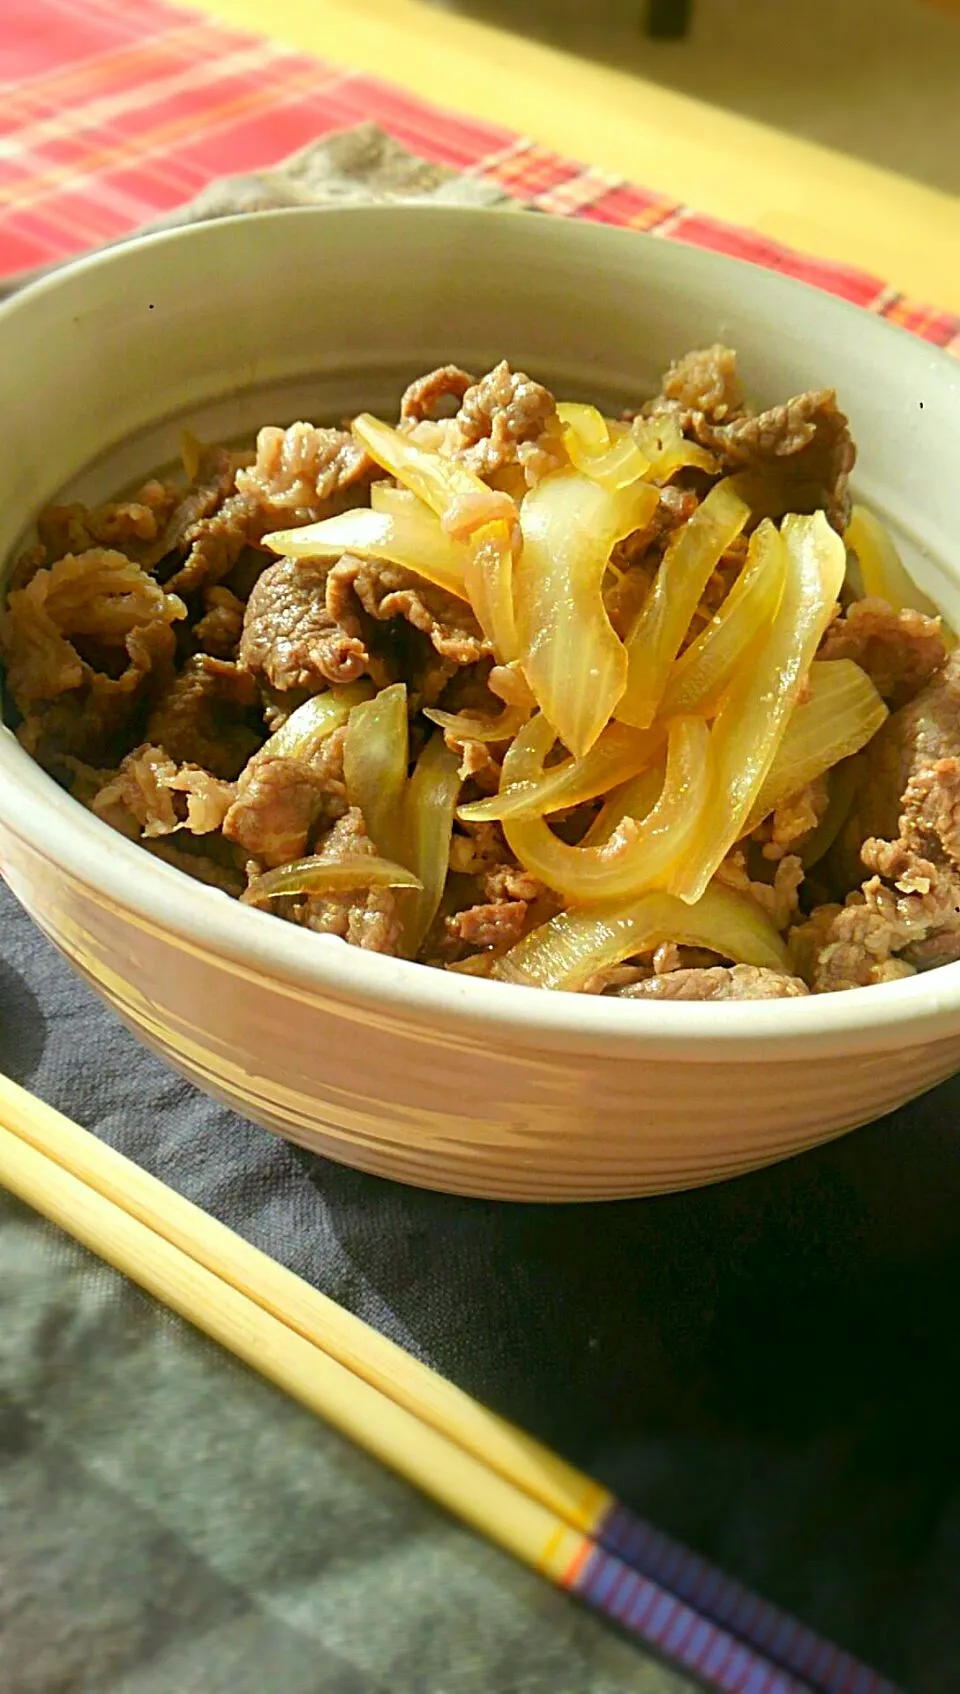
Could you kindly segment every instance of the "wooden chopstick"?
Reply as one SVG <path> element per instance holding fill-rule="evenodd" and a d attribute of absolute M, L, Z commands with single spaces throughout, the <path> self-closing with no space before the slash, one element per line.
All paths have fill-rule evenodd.
<path fill-rule="evenodd" d="M 864 1694 L 897 1694 L 889 1684 L 627 1512 L 607 1491 L 493 1413 L 55 1110 L 0 1075 L 0 1181 L 54 1222 L 478 1530 L 557 1583 L 575 1592 L 720 1688 L 740 1688 L 752 1672 L 758 1694 L 829 1694 L 851 1685 L 848 1671 L 857 1671 Z M 833 1667 L 829 1680 L 795 1681 L 800 1666 L 770 1662 L 737 1622 L 742 1612 L 752 1619 L 759 1635 L 789 1639 L 793 1658 Z M 732 1634 L 715 1615 L 695 1609 L 700 1588 L 711 1590 L 731 1617 Z M 668 1588 L 658 1578 L 668 1565 L 683 1579 Z"/>
<path fill-rule="evenodd" d="M 662 1589 L 633 1572 L 512 1483 L 350 1370 L 112 1200 L 9 1129 L 0 1127 L 0 1181 L 14 1193 L 166 1305 L 390 1467 L 454 1515 L 558 1585 L 572 1590 L 681 1664 L 702 1672 L 702 1645 L 696 1633 L 706 1628 L 726 1659 L 713 1685 L 734 1694 L 748 1684 L 758 1694 L 812 1694 L 811 1688 L 766 1665 L 732 1637 L 726 1637 Z M 603 1582 L 597 1594 L 575 1581 L 591 1554 L 599 1554 Z M 617 1610 L 605 1602 L 616 1595 Z"/>

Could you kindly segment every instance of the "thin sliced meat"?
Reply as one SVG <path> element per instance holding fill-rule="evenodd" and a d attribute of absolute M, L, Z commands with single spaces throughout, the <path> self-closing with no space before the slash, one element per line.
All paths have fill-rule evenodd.
<path fill-rule="evenodd" d="M 817 657 L 822 660 L 852 659 L 867 672 L 881 696 L 895 708 L 906 705 L 929 683 L 945 662 L 947 650 L 940 621 L 913 609 L 895 610 L 880 598 L 867 598 L 853 603 L 831 624 L 824 637 Z"/>
<path fill-rule="evenodd" d="M 188 550 L 184 565 L 171 580 L 171 586 L 183 594 L 224 580 L 247 546 L 256 546 L 269 531 L 311 523 L 358 501 L 373 472 L 372 463 L 348 432 L 299 422 L 285 429 L 268 425 L 258 433 L 255 463 L 235 470 L 234 489 L 211 514 L 202 516 L 185 532 L 183 544 Z"/>
<path fill-rule="evenodd" d="M 57 695 L 79 688 L 98 670 L 128 693 L 134 690 L 144 675 L 164 658 L 172 659 L 175 643 L 170 625 L 186 616 L 186 608 L 177 597 L 163 589 L 135 563 L 116 550 L 96 547 L 77 555 L 67 554 L 51 567 L 37 570 L 23 588 L 11 591 L 0 624 L 0 654 L 6 662 L 8 686 L 21 711 L 27 712 L 31 703 L 54 699 Z"/>
<path fill-rule="evenodd" d="M 78 554 L 96 547 L 118 548 L 131 558 L 143 563 L 148 562 L 177 502 L 178 492 L 174 484 L 153 478 L 126 499 L 108 502 L 93 508 L 79 502 L 46 508 L 40 515 L 37 526 L 40 540 L 51 557 L 58 559 L 67 553 Z"/>
<path fill-rule="evenodd" d="M 367 672 L 370 659 L 356 607 L 348 594 L 337 599 L 338 616 L 327 608 L 327 585 L 331 569 L 330 562 L 285 558 L 268 567 L 254 587 L 247 605 L 239 651 L 239 663 L 250 673 L 265 680 L 271 688 L 281 691 L 303 689 L 315 692 L 327 686 L 352 682 Z"/>
<path fill-rule="evenodd" d="M 344 729 L 327 736 L 309 760 L 274 756 L 266 750 L 253 756 L 240 777 L 235 799 L 223 823 L 223 835 L 242 846 L 247 854 L 266 867 L 280 866 L 306 855 L 314 831 L 323 819 L 332 824 L 348 810 L 343 772 Z"/>
<path fill-rule="evenodd" d="M 196 649 L 227 660 L 235 658 L 242 634 L 245 612 L 245 604 L 226 586 L 215 586 L 205 590 L 203 595 L 204 613 L 193 626 L 192 634 Z"/>
<path fill-rule="evenodd" d="M 432 371 L 410 383 L 402 396 L 400 410 L 400 421 L 418 423 L 433 419 L 439 406 L 446 400 L 453 399 L 459 404 L 470 389 L 476 385 L 476 378 L 456 365 L 448 364 Z"/>
<path fill-rule="evenodd" d="M 229 782 L 237 777 L 264 738 L 259 719 L 259 697 L 251 676 L 230 664 L 202 654 L 187 660 L 157 702 L 147 722 L 147 741 L 164 748 L 177 763 L 196 765 Z"/>
<path fill-rule="evenodd" d="M 728 967 L 716 966 L 705 969 L 681 969 L 654 975 L 619 988 L 616 997 L 631 999 L 655 999 L 665 1001 L 690 1001 L 770 1000 L 805 996 L 810 993 L 807 985 L 800 978 L 746 965 L 735 965 Z"/>
<path fill-rule="evenodd" d="M 707 348 L 692 351 L 671 365 L 662 380 L 662 400 L 684 414 L 697 414 L 716 426 L 745 414 L 745 404 L 737 370 L 737 359 L 734 351 L 720 344 L 715 344 Z"/>
<path fill-rule="evenodd" d="M 292 919 L 318 933 L 336 936 L 365 950 L 392 955 L 398 952 L 402 933 L 396 896 L 391 888 L 379 887 L 364 891 L 352 890 L 339 895 L 311 896 L 295 906 L 291 913 Z M 360 854 L 374 855 L 376 850 L 367 833 L 362 813 L 356 808 L 350 808 L 317 846 L 318 855 L 333 864 Z"/>
<path fill-rule="evenodd" d="M 145 744 L 126 756 L 117 772 L 99 790 L 90 803 L 94 813 L 128 836 L 152 838 L 185 831 L 193 835 L 208 835 L 220 830 L 235 794 L 234 784 L 220 780 L 198 766 L 178 765 L 163 748 Z"/>
<path fill-rule="evenodd" d="M 357 602 L 369 617 L 381 623 L 401 618 L 427 637 L 440 657 L 458 667 L 473 665 L 490 656 L 490 648 L 469 605 L 399 566 L 346 554 L 332 566 L 326 579 L 325 602 L 329 624 L 338 627 L 355 627 Z"/>
<path fill-rule="evenodd" d="M 858 847 L 862 866 L 870 873 L 862 888 L 849 895 L 845 906 L 820 920 L 815 947 L 802 931 L 797 944 L 807 950 L 809 979 L 815 990 L 822 992 L 887 980 L 960 957 L 960 652 L 955 651 L 930 683 L 910 703 L 888 719 L 860 758 L 861 783 L 834 865 L 846 867 Z"/>
<path fill-rule="evenodd" d="M 513 465 L 521 467 L 528 486 L 534 486 L 542 477 L 566 461 L 554 397 L 548 389 L 522 372 L 512 372 L 505 359 L 465 392 L 456 420 L 462 444 L 456 456 L 480 477 L 489 479 Z"/>

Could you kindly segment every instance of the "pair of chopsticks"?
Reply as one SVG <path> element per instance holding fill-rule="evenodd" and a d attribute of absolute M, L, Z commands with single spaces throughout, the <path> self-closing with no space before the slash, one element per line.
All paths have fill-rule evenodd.
<path fill-rule="evenodd" d="M 620 1625 L 662 1655 L 725 1694 L 898 1694 L 892 1684 L 718 1571 L 623 1507 L 608 1491 L 478 1403 L 396 1345 L 59 1113 L 0 1075 L 0 1182 L 17 1196 L 477 1531 Z"/>

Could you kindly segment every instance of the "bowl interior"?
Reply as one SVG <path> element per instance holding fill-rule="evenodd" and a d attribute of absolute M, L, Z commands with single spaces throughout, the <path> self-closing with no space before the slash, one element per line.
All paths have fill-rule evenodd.
<path fill-rule="evenodd" d="M 836 386 L 861 448 L 855 487 L 893 525 L 911 568 L 951 618 L 960 618 L 960 563 L 953 552 L 959 506 L 954 479 L 941 474 L 960 395 L 960 373 L 940 353 L 844 304 L 761 270 L 635 234 L 534 216 L 434 208 L 361 208 L 252 215 L 139 241 L 54 276 L 1 312 L 0 414 L 16 421 L 17 454 L 0 468 L 0 561 L 10 558 L 38 507 L 55 496 L 101 498 L 174 457 L 181 423 L 209 439 L 246 434 L 265 421 L 335 420 L 360 405 L 391 410 L 408 378 L 450 358 L 477 370 L 504 355 L 571 397 L 626 403 L 651 392 L 666 362 L 691 347 L 720 339 L 737 348 L 747 391 L 763 404 L 811 387 Z"/>

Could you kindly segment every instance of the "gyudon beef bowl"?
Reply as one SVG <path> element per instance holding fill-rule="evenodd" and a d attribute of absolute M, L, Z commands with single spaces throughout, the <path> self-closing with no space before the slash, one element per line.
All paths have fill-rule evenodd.
<path fill-rule="evenodd" d="M 334 1157 L 404 1180 L 480 1194 L 558 1199 L 638 1194 L 718 1179 L 800 1150 L 911 1098 L 960 1063 L 960 673 L 954 444 L 960 374 L 944 356 L 835 301 L 750 268 L 622 233 L 517 216 L 405 208 L 245 217 L 138 242 L 64 271 L 0 310 L 3 391 L 0 856 L 5 879 L 41 927 L 143 1038 L 192 1079 L 255 1120 Z"/>

